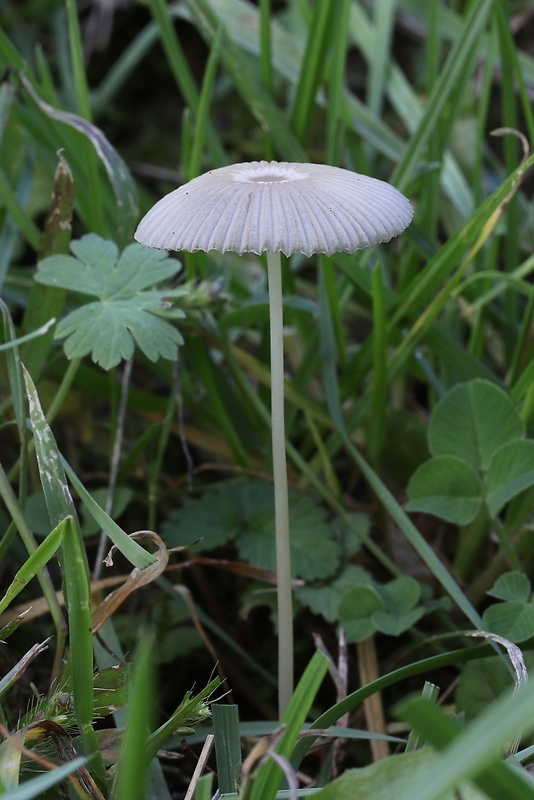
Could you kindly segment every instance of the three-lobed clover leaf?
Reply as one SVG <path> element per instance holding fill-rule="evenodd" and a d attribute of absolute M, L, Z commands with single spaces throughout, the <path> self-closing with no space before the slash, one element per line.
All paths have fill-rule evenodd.
<path fill-rule="evenodd" d="M 37 282 L 98 298 L 82 306 L 68 314 L 57 326 L 54 338 L 65 339 L 64 350 L 68 359 L 81 358 L 90 353 L 93 361 L 107 370 L 132 356 L 136 345 L 152 362 L 161 357 L 176 361 L 178 346 L 183 343 L 182 335 L 169 321 L 185 317 L 183 309 L 172 307 L 167 301 L 168 293 L 154 287 L 175 275 L 179 268 L 179 264 L 164 251 L 152 250 L 136 243 L 128 245 L 119 256 L 117 245 L 94 234 L 88 234 L 71 243 L 72 256 L 60 254 L 48 257 L 39 263 L 35 278 Z"/>

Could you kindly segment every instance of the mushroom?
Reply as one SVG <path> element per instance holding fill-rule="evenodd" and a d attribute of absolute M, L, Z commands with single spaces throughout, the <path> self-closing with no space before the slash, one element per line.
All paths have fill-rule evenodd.
<path fill-rule="evenodd" d="M 298 252 L 310 257 L 314 253 L 352 252 L 389 240 L 403 231 L 410 223 L 413 213 L 410 203 L 399 191 L 387 183 L 340 168 L 320 164 L 259 161 L 232 165 L 212 170 L 190 181 L 158 201 L 142 220 L 135 234 L 137 241 L 149 247 L 172 250 L 267 253 L 270 319 L 272 448 L 274 486 L 279 648 L 278 668 L 280 716 L 285 709 L 293 692 L 293 629 L 287 475 L 285 445 L 281 252 L 288 256 Z"/>

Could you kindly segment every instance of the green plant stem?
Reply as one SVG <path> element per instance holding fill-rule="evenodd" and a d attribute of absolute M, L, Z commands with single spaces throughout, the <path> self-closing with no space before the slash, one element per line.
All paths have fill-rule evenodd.
<path fill-rule="evenodd" d="M 472 523 L 465 527 L 462 533 L 459 548 L 454 561 L 453 571 L 464 580 L 468 580 L 476 565 L 479 561 L 484 544 L 487 540 L 489 523 L 488 513 L 485 504 Z"/>
<path fill-rule="evenodd" d="M 56 634 L 56 651 L 53 671 L 53 675 L 58 676 L 64 652 L 67 632 L 67 624 L 56 596 L 54 587 L 48 570 L 46 566 L 37 572 L 37 577 L 48 606 L 53 622 Z M 29 555 L 33 554 L 37 549 L 37 544 L 27 524 L 22 510 L 14 493 L 8 478 L 0 464 L 0 495 L 12 517 L 21 539 Z"/>
<path fill-rule="evenodd" d="M 493 519 L 493 528 L 499 540 L 501 550 L 508 563 L 509 568 L 516 571 L 523 572 L 524 568 L 514 546 L 513 542 L 504 526 L 499 519 Z"/>
<path fill-rule="evenodd" d="M 281 260 L 280 253 L 267 253 L 270 320 L 272 449 L 275 511 L 275 520 L 279 647 L 278 664 L 279 694 L 279 712 L 281 717 L 290 700 L 293 689 L 293 627 L 291 577 L 288 490 L 285 442 L 284 399 L 283 307 L 281 269 Z"/>
<path fill-rule="evenodd" d="M 473 605 L 478 606 L 484 599 L 487 591 L 503 573 L 511 568 L 504 552 L 499 548 L 490 562 L 481 573 L 477 575 L 466 590 L 466 594 L 469 600 Z M 531 559 L 534 548 L 534 533 L 529 525 L 523 525 L 513 539 L 513 545 L 522 564 L 521 571 L 526 567 L 527 571 L 531 568 Z"/>

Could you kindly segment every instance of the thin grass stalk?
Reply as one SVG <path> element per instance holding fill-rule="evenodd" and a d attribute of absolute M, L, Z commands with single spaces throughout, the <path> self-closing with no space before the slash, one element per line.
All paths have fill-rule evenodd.
<path fill-rule="evenodd" d="M 257 60 L 252 58 L 230 38 L 230 30 L 226 36 L 226 29 L 221 53 L 221 63 L 261 128 L 268 130 L 277 153 L 285 161 L 304 161 L 308 160 L 305 150 L 288 124 L 286 115 L 280 110 L 271 94 L 264 89 L 257 67 Z M 207 0 L 186 0 L 200 30 L 208 41 L 212 41 L 219 26 L 219 19 Z"/>
<path fill-rule="evenodd" d="M 349 440 L 341 418 L 339 390 L 337 374 L 337 358 L 332 324 L 328 304 L 323 302 L 321 306 L 321 311 L 319 324 L 321 348 L 322 375 L 324 390 L 326 395 L 327 405 L 334 423 L 338 428 L 346 443 Z M 388 563 L 388 568 L 393 575 L 399 575 L 399 570 L 374 542 L 367 536 L 364 541 L 369 550 L 384 564 Z"/>
<path fill-rule="evenodd" d="M 336 11 L 332 24 L 332 44 L 328 76 L 328 103 L 326 107 L 327 119 L 327 144 L 326 163 L 334 165 L 338 164 L 341 156 L 345 134 L 345 85 L 346 57 L 350 24 L 351 0 L 337 0 Z"/>
<path fill-rule="evenodd" d="M 488 117 L 498 43 L 498 35 L 496 23 L 493 21 L 487 36 L 487 51 L 477 105 L 476 141 L 482 142 L 486 139 L 487 133 Z M 482 358 L 484 343 L 486 314 L 482 308 L 474 314 L 468 347 L 469 352 L 478 358 Z M 484 147 L 475 148 L 472 183 L 475 207 L 479 207 L 482 201 L 484 162 Z M 475 257 L 474 261 L 477 272 L 487 267 L 487 251 L 480 251 Z M 488 281 L 487 290 L 491 290 L 491 282 Z"/>
<path fill-rule="evenodd" d="M 216 419 L 217 423 L 238 463 L 246 467 L 250 467 L 250 460 L 224 403 L 218 383 L 217 371 L 210 356 L 206 346 L 199 336 L 192 335 L 189 341 L 189 346 L 195 365 L 195 369 L 202 382 L 207 395 L 212 413 Z"/>
<path fill-rule="evenodd" d="M 76 7 L 74 0 L 66 0 L 72 73 L 79 114 L 88 121 L 92 121 L 92 116 L 84 62 L 83 49 Z M 91 142 L 84 139 L 81 145 L 84 155 L 85 173 L 91 201 L 87 208 L 88 220 L 88 226 L 93 232 L 101 235 L 105 234 L 104 209 L 101 188 L 98 157 Z"/>
<path fill-rule="evenodd" d="M 342 499 L 343 493 L 341 485 L 332 461 L 326 449 L 321 435 L 316 424 L 309 414 L 305 413 L 306 424 L 311 434 L 317 453 L 317 460 L 325 477 L 326 485 L 333 496 L 340 500 Z"/>
<path fill-rule="evenodd" d="M 426 91 L 429 96 L 439 74 L 441 45 L 439 21 L 440 3 L 429 3 L 427 14 L 427 34 L 425 46 L 426 76 Z M 435 242 L 437 236 L 439 213 L 441 168 L 436 167 L 426 178 L 420 204 L 425 210 L 425 215 L 421 223 L 431 241 Z M 440 128 L 438 124 L 429 136 L 428 151 L 428 158 L 430 163 L 440 164 L 443 138 L 440 134 Z"/>
<path fill-rule="evenodd" d="M 341 371 L 347 367 L 348 360 L 342 316 L 342 306 L 335 269 L 331 260 L 321 256 L 318 260 L 318 277 L 319 293 L 325 293 L 324 300 L 328 303 L 334 334 L 336 345 L 336 355 L 339 360 Z M 323 304 L 322 298 L 319 305 Z"/>
<path fill-rule="evenodd" d="M 168 398 L 167 410 L 165 416 L 160 425 L 160 430 L 156 446 L 156 454 L 150 467 L 148 486 L 148 530 L 155 530 L 158 515 L 159 495 L 158 487 L 163 465 L 164 458 L 171 433 L 176 411 L 176 392 L 170 392 Z"/>
<path fill-rule="evenodd" d="M 327 2 L 315 4 L 309 31 L 305 54 L 301 65 L 299 80 L 297 85 L 294 103 L 290 118 L 290 124 L 300 142 L 305 144 L 307 140 L 318 87 L 323 73 L 326 57 L 331 21 L 334 5 Z"/>
<path fill-rule="evenodd" d="M 375 22 L 374 58 L 369 62 L 369 72 L 366 90 L 366 102 L 372 113 L 379 117 L 382 111 L 387 83 L 387 75 L 391 62 L 391 44 L 393 33 L 397 0 L 382 0 L 373 7 Z M 439 5 L 434 3 L 433 7 Z"/>
<path fill-rule="evenodd" d="M 129 43 L 123 52 L 119 55 L 106 73 L 99 86 L 93 90 L 92 99 L 92 108 L 95 119 L 107 108 L 109 108 L 115 97 L 125 83 L 130 78 L 145 56 L 157 41 L 158 33 L 155 23 L 151 22 L 144 27 Z"/>
<path fill-rule="evenodd" d="M 275 512 L 277 590 L 279 713 L 281 718 L 291 698 L 293 691 L 293 625 L 288 487 L 285 439 L 284 406 L 284 357 L 283 334 L 283 302 L 280 254 L 267 253 L 269 295 L 271 362 L 271 398 L 272 448 Z"/>
<path fill-rule="evenodd" d="M 141 637 L 134 660 L 128 715 L 123 744 L 118 770 L 114 795 L 115 800 L 144 800 L 147 796 L 147 773 L 148 769 L 147 742 L 152 725 L 155 703 L 154 672 L 152 662 L 152 654 L 155 642 L 154 637 L 146 632 L 141 632 Z"/>
<path fill-rule="evenodd" d="M 406 745 L 405 752 L 412 752 L 424 746 L 425 740 L 415 729 L 411 729 L 408 740 Z M 428 681 L 425 681 L 421 696 L 423 699 L 436 704 L 440 690 L 438 686 Z"/>
<path fill-rule="evenodd" d="M 507 59 L 513 71 L 517 84 L 513 89 L 518 91 L 521 103 L 521 111 L 524 116 L 528 132 L 528 137 L 531 144 L 534 142 L 534 114 L 526 80 L 526 73 L 520 61 L 519 50 L 513 38 L 512 31 L 512 27 L 507 6 L 506 0 L 496 0 L 496 19 L 500 37 L 501 50 L 506 52 Z"/>
<path fill-rule="evenodd" d="M 114 429 L 114 435 L 106 500 L 105 512 L 111 516 L 123 443 L 129 391 L 133 365 L 133 357 L 126 361 L 122 376 L 120 401 Z M 93 581 L 100 576 L 108 540 L 106 533 L 102 528 L 100 532 L 99 541 L 93 569 Z"/>
<path fill-rule="evenodd" d="M 271 27 L 272 13 L 271 0 L 259 0 L 260 20 L 260 68 L 261 80 L 264 88 L 271 96 L 273 87 L 272 76 L 272 56 Z M 264 131 L 265 151 L 265 156 L 266 160 L 272 160 L 274 156 L 274 147 L 268 130 Z"/>
<path fill-rule="evenodd" d="M 515 78 L 510 50 L 507 46 L 508 40 L 509 12 L 497 14 L 502 87 L 501 96 L 502 127 L 514 130 L 518 128 L 518 113 L 516 101 Z M 519 207 L 518 198 L 515 194 L 510 200 L 505 211 L 506 225 L 504 236 L 504 269 L 510 273 L 517 267 L 519 259 Z M 503 339 L 507 364 L 511 361 L 517 333 L 516 322 L 518 315 L 518 299 L 515 292 L 506 291 L 503 297 Z M 508 174 L 513 171 L 519 160 L 519 143 L 515 136 L 504 136 L 503 144 L 505 169 Z"/>
<path fill-rule="evenodd" d="M 54 675 L 58 674 L 64 654 L 67 630 L 67 624 L 56 596 L 56 592 L 47 567 L 45 565 L 37 574 L 37 578 L 48 607 L 54 625 L 56 640 L 56 655 L 54 667 Z M 0 494 L 12 518 L 27 553 L 31 556 L 36 552 L 38 546 L 24 516 L 23 512 L 14 493 L 7 475 L 0 464 Z"/>
<path fill-rule="evenodd" d="M 194 463 L 189 448 L 185 431 L 184 394 L 183 384 L 184 374 L 180 359 L 180 350 L 178 350 L 178 358 L 172 365 L 173 391 L 176 409 L 176 418 L 178 429 L 178 435 L 186 463 L 187 473 L 187 484 L 189 492 L 193 491 L 193 481 Z"/>
<path fill-rule="evenodd" d="M 530 291 L 530 295 L 523 313 L 523 318 L 518 333 L 507 378 L 507 383 L 511 386 L 513 386 L 521 373 L 525 363 L 527 354 L 532 346 L 530 341 L 534 311 L 534 291 Z"/>
<path fill-rule="evenodd" d="M 162 45 L 166 54 L 171 70 L 179 88 L 196 118 L 198 114 L 200 98 L 197 87 L 179 40 L 175 32 L 169 10 L 164 0 L 149 0 L 148 4 L 158 29 Z M 206 141 L 214 163 L 220 165 L 227 163 L 227 158 L 218 136 L 212 125 L 208 123 L 206 133 Z"/>
<path fill-rule="evenodd" d="M 4 170 L 0 169 L 0 204 L 9 214 L 32 249 L 37 252 L 40 240 L 40 231 L 31 218 L 29 214 L 21 204 L 16 193 L 12 188 L 9 180 Z"/>
<path fill-rule="evenodd" d="M 427 102 L 423 116 L 391 178 L 391 182 L 401 190 L 405 189 L 422 154 L 442 112 L 450 98 L 451 93 L 462 83 L 466 82 L 465 65 L 472 61 L 493 6 L 493 0 L 479 0 L 479 2 L 472 4 L 463 21 L 460 32 L 454 43 Z"/>
<path fill-rule="evenodd" d="M 202 155 L 205 143 L 206 135 L 209 128 L 210 108 L 221 46 L 223 29 L 220 25 L 212 42 L 209 56 L 206 65 L 200 93 L 194 128 L 194 133 L 188 170 L 186 176 L 188 181 L 198 176 L 201 170 Z"/>
<path fill-rule="evenodd" d="M 377 263 L 372 272 L 373 302 L 373 362 L 371 400 L 371 413 L 368 437 L 368 443 L 371 462 L 375 464 L 385 442 L 386 422 L 387 383 L 386 378 L 387 350 L 386 313 L 385 307 L 381 265 Z"/>

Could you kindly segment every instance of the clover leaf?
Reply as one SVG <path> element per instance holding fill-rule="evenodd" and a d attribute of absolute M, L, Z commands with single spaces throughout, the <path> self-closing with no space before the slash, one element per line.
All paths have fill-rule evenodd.
<path fill-rule="evenodd" d="M 174 259 L 170 259 L 167 252 L 149 249 L 137 243 L 129 244 L 121 254 L 114 242 L 107 241 L 94 234 L 88 234 L 70 244 L 73 256 L 60 254 L 48 257 L 39 263 L 35 278 L 37 282 L 98 298 L 78 308 L 67 315 L 57 326 L 54 338 L 65 339 L 64 350 L 69 359 L 80 358 L 90 353 L 93 361 L 107 370 L 132 356 L 136 345 L 152 362 L 161 357 L 176 361 L 178 346 L 183 343 L 182 335 L 170 321 L 183 318 L 186 313 L 167 302 L 171 293 L 153 287 L 176 274 L 180 267 Z"/>

